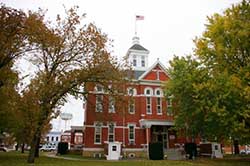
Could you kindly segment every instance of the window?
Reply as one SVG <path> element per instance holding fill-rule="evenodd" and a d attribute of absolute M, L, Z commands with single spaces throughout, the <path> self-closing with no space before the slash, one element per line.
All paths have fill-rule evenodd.
<path fill-rule="evenodd" d="M 110 142 L 114 142 L 115 140 L 115 126 L 113 122 L 110 122 L 108 125 L 108 141 Z"/>
<path fill-rule="evenodd" d="M 112 146 L 112 151 L 117 151 L 117 146 Z"/>
<path fill-rule="evenodd" d="M 56 140 L 57 141 L 59 141 L 59 137 L 57 135 Z"/>
<path fill-rule="evenodd" d="M 74 143 L 77 144 L 81 144 L 83 140 L 82 141 L 82 136 L 79 135 L 75 136 L 75 138 Z"/>
<path fill-rule="evenodd" d="M 95 124 L 95 128 L 94 143 L 97 144 L 101 144 L 101 140 L 102 126 L 101 128 L 102 124 L 100 122 L 96 122 Z"/>
<path fill-rule="evenodd" d="M 144 93 L 146 96 L 152 96 L 153 95 L 153 91 L 152 88 L 147 87 L 149 88 L 145 88 Z"/>
<path fill-rule="evenodd" d="M 145 67 L 145 56 L 142 56 L 141 59 L 141 66 L 144 67 Z"/>
<path fill-rule="evenodd" d="M 172 116 L 173 116 L 172 104 L 172 100 L 169 96 L 167 99 L 167 115 Z"/>
<path fill-rule="evenodd" d="M 157 100 L 156 104 L 157 103 L 156 105 L 157 109 L 157 114 L 162 114 L 162 101 L 161 97 L 157 97 L 156 100 Z"/>
<path fill-rule="evenodd" d="M 133 66 L 136 67 L 137 66 L 137 62 L 135 54 L 133 57 Z"/>
<path fill-rule="evenodd" d="M 54 141 L 54 137 L 52 135 L 51 139 L 52 143 Z"/>
<path fill-rule="evenodd" d="M 146 97 L 146 113 L 148 114 L 152 114 L 151 103 L 151 97 Z"/>
<path fill-rule="evenodd" d="M 131 96 L 135 96 L 137 92 L 135 88 L 131 88 L 131 87 L 127 89 L 128 95 Z"/>
<path fill-rule="evenodd" d="M 111 95 L 109 98 L 109 113 L 115 113 L 115 101 L 113 97 Z"/>
<path fill-rule="evenodd" d="M 129 104 L 128 111 L 130 114 L 134 114 L 135 112 L 135 99 L 131 97 L 129 100 Z"/>
<path fill-rule="evenodd" d="M 159 88 L 158 87 L 155 91 L 155 96 L 162 97 L 163 97 L 163 94 L 161 89 Z"/>
<path fill-rule="evenodd" d="M 46 137 L 47 142 L 49 142 L 49 136 Z"/>
<path fill-rule="evenodd" d="M 101 93 L 105 92 L 104 91 L 103 86 L 102 85 L 98 85 L 95 87 L 95 91 Z"/>
<path fill-rule="evenodd" d="M 103 95 L 96 95 L 96 112 L 102 112 L 103 110 Z"/>
<path fill-rule="evenodd" d="M 129 144 L 135 144 L 135 125 L 133 124 L 129 124 L 128 127 L 129 130 L 128 133 Z"/>

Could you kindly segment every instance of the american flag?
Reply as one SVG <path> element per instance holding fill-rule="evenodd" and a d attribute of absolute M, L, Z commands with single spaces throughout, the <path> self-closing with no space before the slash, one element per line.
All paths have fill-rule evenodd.
<path fill-rule="evenodd" d="M 144 16 L 138 15 L 136 15 L 136 20 L 144 20 Z"/>

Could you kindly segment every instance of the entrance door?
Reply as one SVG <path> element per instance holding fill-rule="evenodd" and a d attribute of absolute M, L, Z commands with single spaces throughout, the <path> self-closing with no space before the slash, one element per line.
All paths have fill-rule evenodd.
<path fill-rule="evenodd" d="M 151 142 L 161 142 L 163 145 L 164 150 L 166 150 L 168 147 L 168 131 L 166 126 L 152 126 L 151 131 L 152 131 L 151 136 Z"/>

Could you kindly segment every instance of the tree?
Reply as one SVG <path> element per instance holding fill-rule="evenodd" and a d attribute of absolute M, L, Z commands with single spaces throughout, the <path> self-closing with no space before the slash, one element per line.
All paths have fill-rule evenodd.
<path fill-rule="evenodd" d="M 196 38 L 195 42 L 196 46 L 193 59 L 187 58 L 176 58 L 171 62 L 170 73 L 172 79 L 167 84 L 167 91 L 174 96 L 178 110 L 176 121 L 183 128 L 187 125 L 190 129 L 190 122 L 192 126 L 188 134 L 192 134 L 195 130 L 195 134 L 211 140 L 226 140 L 230 138 L 245 143 L 250 142 L 250 107 L 249 103 L 250 95 L 250 39 L 250 5 L 249 1 L 243 0 L 242 2 L 226 10 L 222 15 L 216 14 L 208 18 L 208 23 L 205 31 L 200 38 Z"/>
<path fill-rule="evenodd" d="M 119 63 L 116 59 L 111 56 L 107 46 L 108 39 L 96 26 L 90 23 L 90 24 L 82 26 L 81 24 L 81 18 L 76 12 L 76 7 L 69 10 L 65 19 L 61 19 L 58 15 L 55 26 L 49 25 L 43 19 L 38 12 L 37 15 L 33 15 L 33 20 L 40 20 L 40 24 L 35 25 L 39 27 L 34 28 L 30 36 L 29 41 L 36 44 L 35 47 L 39 49 L 30 59 L 38 69 L 36 76 L 27 88 L 30 93 L 35 94 L 35 101 L 37 108 L 38 116 L 32 137 L 31 143 L 31 147 L 28 159 L 28 163 L 34 163 L 35 152 L 40 141 L 42 130 L 51 118 L 56 116 L 60 110 L 60 106 L 65 103 L 67 95 L 71 94 L 75 96 L 87 96 L 88 92 L 86 86 L 93 83 L 97 83 L 102 85 L 107 89 L 114 88 L 126 81 L 125 76 L 127 77 L 126 64 Z M 111 83 L 114 86 L 110 87 Z"/>
<path fill-rule="evenodd" d="M 220 86 L 227 88 L 227 92 L 224 92 L 223 103 L 219 103 L 223 105 L 230 118 L 233 128 L 231 131 L 231 136 L 241 140 L 250 141 L 249 128 L 250 130 L 250 121 L 249 117 L 250 113 L 250 107 L 249 103 L 250 95 L 250 81 L 249 77 L 250 71 L 250 22 L 249 23 L 250 15 L 250 4 L 248 0 L 243 0 L 242 2 L 226 10 L 223 15 L 216 14 L 209 18 L 208 19 L 209 23 L 206 30 L 201 38 L 196 39 L 196 48 L 195 52 L 204 64 L 211 70 L 211 74 L 215 80 L 226 80 L 225 84 Z"/>
<path fill-rule="evenodd" d="M 174 109 L 176 117 L 175 120 L 175 127 L 180 130 L 184 131 L 185 136 L 189 137 L 194 138 L 198 136 L 205 136 L 206 131 L 206 119 L 209 113 L 209 109 L 211 108 L 213 100 L 213 94 L 210 92 L 209 87 L 210 86 L 207 82 L 209 78 L 206 68 L 202 67 L 198 61 L 190 56 L 186 57 L 181 57 L 183 58 L 175 57 L 170 63 L 171 67 L 168 72 L 172 78 L 167 82 L 165 90 L 167 95 L 167 97 L 171 97 L 174 104 Z"/>
<path fill-rule="evenodd" d="M 23 49 L 22 49 L 25 44 L 25 36 L 23 32 L 25 24 L 26 16 L 26 14 L 22 11 L 7 7 L 2 4 L 1 3 L 0 14 L 0 26 L 1 30 L 0 35 L 1 39 L 0 44 L 0 68 L 1 68 L 6 65 L 14 59 L 19 56 L 23 53 Z"/>
<path fill-rule="evenodd" d="M 0 78 L 4 85 L 0 87 L 0 96 L 1 100 L 0 105 L 0 134 L 2 134 L 3 132 L 7 132 L 11 131 L 9 130 L 13 123 L 12 124 L 13 120 L 11 118 L 13 114 L 13 111 L 11 111 L 15 108 L 16 100 L 16 96 L 18 95 L 15 88 L 18 82 L 18 77 L 16 72 L 10 69 L 12 65 L 10 64 L 9 64 L 0 69 Z"/>
<path fill-rule="evenodd" d="M 0 11 L 0 39 L 1 37 L 0 44 L 0 96 L 1 100 L 0 105 L 0 135 L 4 132 L 9 132 L 11 126 L 11 122 L 14 122 L 11 118 L 13 114 L 10 110 L 14 108 L 13 106 L 15 102 L 14 99 L 15 99 L 14 94 L 17 94 L 15 85 L 16 86 L 18 82 L 18 76 L 16 71 L 12 70 L 12 67 L 14 63 L 13 60 L 20 55 L 21 49 L 23 46 L 23 41 L 24 39 L 22 33 L 23 26 L 25 21 L 26 15 L 21 11 L 6 7 L 1 4 Z"/>
<path fill-rule="evenodd" d="M 1 100 L 0 105 L 0 135 L 4 132 L 10 132 L 17 125 L 13 122 L 17 122 L 14 118 L 15 112 L 17 112 L 16 108 L 19 96 L 17 87 L 19 80 L 18 75 L 18 71 L 14 70 L 13 67 L 15 61 L 26 53 L 26 54 L 30 51 L 36 49 L 33 44 L 32 41 L 27 39 L 32 39 L 31 35 L 33 35 L 33 28 L 37 27 L 34 25 L 39 25 L 39 20 L 34 20 L 33 13 L 31 12 L 27 15 L 21 10 L 14 9 L 6 6 L 0 3 L 0 39 L 1 37 L 0 44 L 0 96 Z"/>
<path fill-rule="evenodd" d="M 12 125 L 10 132 L 15 136 L 16 141 L 18 145 L 21 145 L 22 151 L 23 154 L 25 145 L 30 145 L 31 143 L 31 139 L 34 133 L 34 130 L 36 127 L 39 115 L 39 109 L 37 101 L 37 95 L 31 92 L 33 92 L 34 91 L 29 91 L 29 89 L 25 89 L 22 93 L 22 95 L 17 97 L 16 104 L 16 108 L 11 112 L 15 112 L 12 115 L 12 119 L 16 120 L 15 121 L 15 125 Z M 45 135 L 51 129 L 51 125 L 48 120 L 48 122 L 43 128 L 42 135 Z"/>

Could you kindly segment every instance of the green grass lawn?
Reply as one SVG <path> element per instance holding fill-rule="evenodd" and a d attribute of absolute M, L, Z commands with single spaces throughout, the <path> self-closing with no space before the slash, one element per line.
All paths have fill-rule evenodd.
<path fill-rule="evenodd" d="M 76 161 L 68 160 L 58 158 L 54 158 L 46 157 L 43 153 L 35 162 L 34 166 L 90 166 L 250 166 L 250 159 L 249 157 L 241 158 L 242 157 L 232 158 L 228 157 L 225 159 L 200 159 L 193 161 L 171 161 L 165 160 L 161 161 L 141 160 L 125 160 L 117 161 L 95 160 L 91 160 L 84 158 L 80 161 Z M 10 152 L 6 153 L 4 152 L 0 152 L 0 166 L 20 166 L 24 165 L 26 166 L 28 165 L 26 161 L 27 159 L 27 152 L 26 154 L 22 154 L 18 152 Z M 64 156 L 67 157 L 71 157 L 69 156 Z M 74 158 L 78 158 L 80 157 L 76 157 Z"/>

